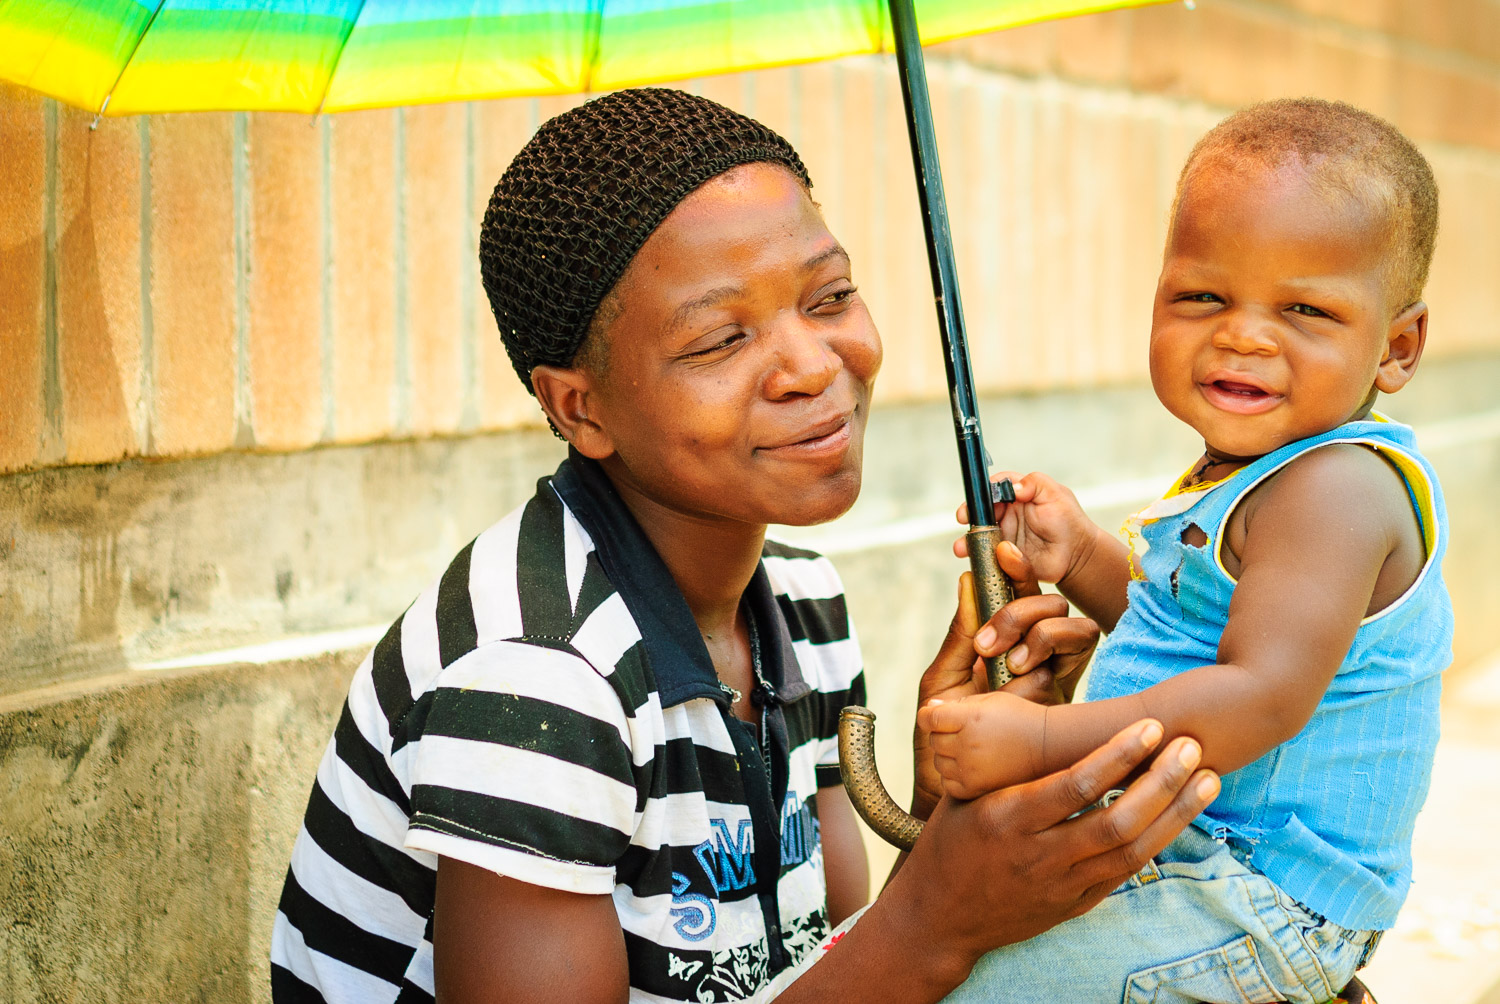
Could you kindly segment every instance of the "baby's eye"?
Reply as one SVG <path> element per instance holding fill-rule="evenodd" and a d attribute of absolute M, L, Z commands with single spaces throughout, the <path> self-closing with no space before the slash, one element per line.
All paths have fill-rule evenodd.
<path fill-rule="evenodd" d="M 1193 292 L 1181 294 L 1176 297 L 1177 302 L 1208 303 L 1219 303 L 1223 301 L 1218 295 L 1208 292 Z"/>
<path fill-rule="evenodd" d="M 1308 304 L 1300 303 L 1291 305 L 1288 309 L 1289 311 L 1311 317 L 1326 317 L 1331 316 L 1324 311 Z"/>

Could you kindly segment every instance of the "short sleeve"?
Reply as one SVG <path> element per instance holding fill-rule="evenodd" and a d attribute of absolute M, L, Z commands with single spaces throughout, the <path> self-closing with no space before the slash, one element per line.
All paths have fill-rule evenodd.
<path fill-rule="evenodd" d="M 417 738 L 410 745 L 411 813 L 406 847 L 455 858 L 531 884 L 579 893 L 606 894 L 615 888 L 614 864 L 627 849 L 635 822 L 637 801 L 629 720 L 614 689 L 592 666 L 572 652 L 509 641 L 483 645 L 441 671 Z"/>

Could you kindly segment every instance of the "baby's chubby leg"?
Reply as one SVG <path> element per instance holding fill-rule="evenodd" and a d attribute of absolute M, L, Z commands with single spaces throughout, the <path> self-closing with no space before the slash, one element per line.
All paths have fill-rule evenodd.
<path fill-rule="evenodd" d="M 1289 902 L 1270 881 L 1239 863 L 1225 847 L 1191 826 L 1154 862 L 1087 913 L 1030 940 L 989 952 L 946 1001 L 959 1003 L 1052 1004 L 1065 1001 L 1135 1004 L 1254 1004 L 1287 1001 L 1293 1004 L 1314 1004 L 1331 999 L 1352 975 L 1362 949 L 1337 937 L 1311 936 L 1321 922 Z"/>

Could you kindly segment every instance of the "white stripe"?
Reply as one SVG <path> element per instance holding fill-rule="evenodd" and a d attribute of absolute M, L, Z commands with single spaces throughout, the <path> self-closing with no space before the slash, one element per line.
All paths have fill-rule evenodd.
<path fill-rule="evenodd" d="M 824 747 L 829 740 L 821 737 L 814 736 L 793 749 L 789 756 L 789 791 L 809 795 L 816 790 L 816 768 L 826 751 Z M 834 743 L 836 750 L 836 739 Z"/>
<path fill-rule="evenodd" d="M 591 665 L 569 653 L 520 642 L 496 641 L 471 651 L 447 667 L 437 684 L 443 688 L 513 695 L 569 708 L 613 726 L 625 744 L 632 742 L 627 721 L 616 693 Z"/>
<path fill-rule="evenodd" d="M 476 538 L 471 552 L 469 589 L 472 602 L 478 642 L 481 646 L 490 642 L 518 637 L 523 633 L 516 566 L 517 548 L 523 507 L 515 510 Z"/>
<path fill-rule="evenodd" d="M 532 885 L 584 894 L 601 895 L 610 893 L 615 887 L 614 867 L 560 861 L 535 853 L 498 846 L 481 841 L 435 831 L 416 826 L 407 833 L 407 849 L 415 851 L 453 858 Z"/>
<path fill-rule="evenodd" d="M 717 704 L 705 697 L 666 709 L 656 711 L 662 716 L 666 740 L 691 739 L 699 746 L 731 755 L 738 755 Z M 659 695 L 653 691 L 651 697 L 659 710 Z"/>
<path fill-rule="evenodd" d="M 371 747 L 387 758 L 390 756 L 392 741 L 390 733 L 390 724 L 379 702 L 373 683 L 373 652 L 361 663 L 352 680 L 347 698 L 347 705 L 352 719 L 358 731 Z M 409 785 L 404 774 L 398 774 L 398 779 L 409 794 Z"/>
<path fill-rule="evenodd" d="M 694 847 L 710 837 L 708 820 L 711 810 L 702 790 L 648 798 L 629 840 L 632 845 L 655 851 L 665 846 Z M 746 806 L 733 806 L 730 815 L 721 814 L 720 818 L 729 819 L 736 810 L 741 818 L 746 816 Z"/>
<path fill-rule="evenodd" d="M 305 983 L 320 990 L 327 1004 L 379 1004 L 384 1001 L 394 1001 L 401 988 L 371 974 L 308 948 L 302 935 L 279 910 L 273 928 L 272 961 L 290 971 Z"/>
<path fill-rule="evenodd" d="M 337 754 L 334 747 L 330 745 L 319 765 L 317 773 L 317 784 L 338 810 L 344 814 L 360 832 L 389 846 L 399 847 L 409 823 L 406 814 L 392 801 L 369 787 Z"/>
<path fill-rule="evenodd" d="M 619 593 L 614 593 L 594 610 L 572 638 L 572 646 L 604 676 L 612 674 L 616 665 L 627 650 L 641 639 L 640 632 Z"/>
<path fill-rule="evenodd" d="M 413 957 L 405 974 L 406 980 L 435 997 L 434 958 L 434 949 L 432 943 L 424 938 Z"/>
<path fill-rule="evenodd" d="M 422 592 L 402 617 L 400 635 L 401 657 L 411 696 L 414 701 L 428 690 L 442 669 L 436 615 L 439 584 L 435 582 Z"/>
<path fill-rule="evenodd" d="M 291 872 L 304 892 L 332 911 L 369 933 L 413 947 L 422 939 L 427 919 L 414 913 L 401 897 L 360 877 L 324 851 L 304 828 L 295 842 L 291 859 Z"/>
<path fill-rule="evenodd" d="M 773 591 L 794 600 L 813 599 L 833 599 L 843 595 L 844 589 L 834 565 L 823 558 L 808 559 L 767 556 L 762 559 Z"/>
<path fill-rule="evenodd" d="M 564 525 L 564 551 L 566 579 L 571 608 L 576 611 L 580 592 L 587 565 L 588 558 L 594 549 L 593 541 L 577 518 L 564 503 L 563 507 Z"/>
<path fill-rule="evenodd" d="M 635 812 L 636 794 L 634 786 L 617 781 L 587 768 L 541 753 L 493 743 L 430 735 L 423 738 L 413 767 L 413 785 L 428 784 L 521 802 L 629 833 Z"/>
<path fill-rule="evenodd" d="M 815 644 L 806 639 L 793 642 L 794 654 L 807 682 L 822 693 L 835 693 L 848 689 L 862 669 L 862 655 L 857 641 L 852 637 L 822 644 Z"/>
<path fill-rule="evenodd" d="M 778 886 L 778 904 L 783 924 L 819 911 L 826 910 L 827 891 L 823 873 L 822 849 L 820 844 L 806 860 L 785 874 Z"/>

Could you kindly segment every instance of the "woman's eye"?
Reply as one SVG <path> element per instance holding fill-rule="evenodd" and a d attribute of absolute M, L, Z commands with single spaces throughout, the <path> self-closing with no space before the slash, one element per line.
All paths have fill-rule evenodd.
<path fill-rule="evenodd" d="M 743 332 L 734 332 L 706 347 L 689 351 L 683 354 L 682 358 L 694 358 L 705 357 L 724 350 L 732 346 L 744 338 Z"/>
<path fill-rule="evenodd" d="M 815 304 L 814 309 L 829 307 L 841 306 L 847 303 L 857 291 L 857 287 L 850 286 L 845 288 L 838 289 L 826 295 Z"/>
<path fill-rule="evenodd" d="M 1307 304 L 1300 303 L 1291 305 L 1288 309 L 1292 312 L 1311 317 L 1326 317 L 1331 316 L 1324 311 Z"/>

